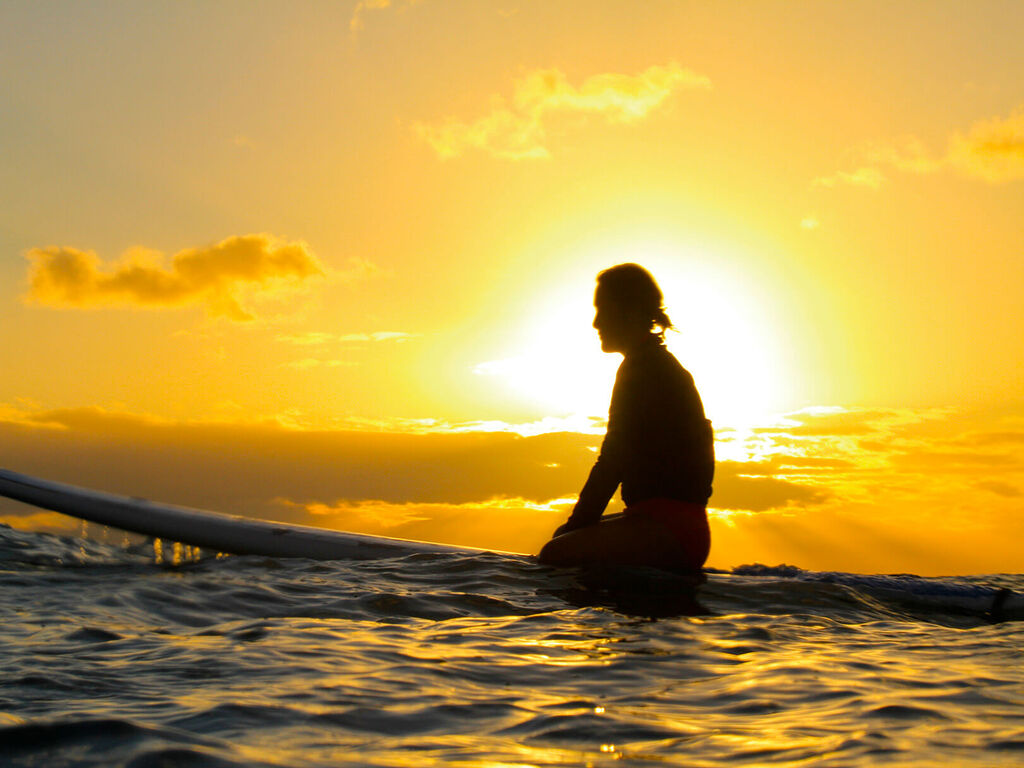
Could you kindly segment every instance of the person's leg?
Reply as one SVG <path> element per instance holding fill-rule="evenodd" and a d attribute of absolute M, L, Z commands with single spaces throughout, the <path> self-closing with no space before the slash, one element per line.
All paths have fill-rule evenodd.
<path fill-rule="evenodd" d="M 538 556 L 540 562 L 552 565 L 569 566 L 592 565 L 645 565 L 659 567 L 675 567 L 681 557 L 672 535 L 662 524 L 646 515 L 624 516 L 603 520 L 595 525 L 569 532 L 551 540 L 544 546 Z"/>

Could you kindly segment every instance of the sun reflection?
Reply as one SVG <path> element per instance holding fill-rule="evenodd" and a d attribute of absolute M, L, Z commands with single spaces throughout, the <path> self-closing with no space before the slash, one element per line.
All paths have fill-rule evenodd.
<path fill-rule="evenodd" d="M 199 562 L 202 557 L 202 552 L 200 547 L 176 541 L 169 541 L 155 536 L 152 540 L 153 560 L 154 564 L 159 565 L 168 564 L 174 566 L 179 566 L 186 563 Z M 217 558 L 222 557 L 224 553 L 217 553 Z M 170 550 L 168 554 L 168 544 Z"/>

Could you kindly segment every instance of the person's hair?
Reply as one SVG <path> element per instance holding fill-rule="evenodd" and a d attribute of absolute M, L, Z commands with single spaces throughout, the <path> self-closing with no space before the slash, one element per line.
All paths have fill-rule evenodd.
<path fill-rule="evenodd" d="M 599 273 L 597 277 L 597 294 L 601 299 L 615 306 L 618 310 L 647 324 L 647 328 L 663 340 L 665 331 L 673 327 L 663 305 L 663 295 L 652 275 L 640 265 L 633 263 L 625 263 L 614 266 Z"/>

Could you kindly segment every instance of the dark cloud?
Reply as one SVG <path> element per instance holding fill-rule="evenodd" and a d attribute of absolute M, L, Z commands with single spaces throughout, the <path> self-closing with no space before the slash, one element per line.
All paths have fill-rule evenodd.
<path fill-rule="evenodd" d="M 793 423 L 780 426 L 757 428 L 753 430 L 755 434 L 808 437 L 825 436 L 843 436 L 869 434 L 877 431 L 885 421 L 893 418 L 896 412 L 877 409 L 875 410 L 847 410 L 836 412 L 812 413 L 814 412 L 788 414 L 786 420 Z"/>
<path fill-rule="evenodd" d="M 894 466 L 912 470 L 928 470 L 941 469 L 948 472 L 953 471 L 975 472 L 982 468 L 1021 468 L 1020 458 L 1007 453 L 995 453 L 980 451 L 959 451 L 935 449 L 921 446 L 900 450 L 889 457 Z"/>
<path fill-rule="evenodd" d="M 857 466 L 855 462 L 846 459 L 809 456 L 778 454 L 772 454 L 766 460 L 747 462 L 719 462 L 719 466 L 728 466 L 732 472 L 737 474 L 759 476 L 772 476 L 789 473 L 796 469 L 801 474 L 855 469 Z"/>
<path fill-rule="evenodd" d="M 301 431 L 275 424 L 187 424 L 157 421 L 95 409 L 64 409 L 26 415 L 18 422 L 0 422 L 0 451 L 9 469 L 118 493 L 260 517 L 281 517 L 283 498 L 297 506 L 372 501 L 390 504 L 470 504 L 511 497 L 538 504 L 577 494 L 593 462 L 600 437 L 564 432 L 525 437 L 505 432 L 457 432 Z M 820 489 L 770 477 L 749 477 L 757 465 L 719 462 L 712 506 L 758 511 L 795 504 L 812 504 L 826 496 Z"/>
<path fill-rule="evenodd" d="M 832 495 L 825 489 L 768 476 L 750 476 L 751 463 L 725 461 L 717 463 L 713 495 L 709 505 L 715 508 L 761 512 L 793 506 L 805 506 L 822 503 Z M 753 468 L 761 466 L 754 463 Z"/>
<path fill-rule="evenodd" d="M 70 409 L 35 414 L 17 423 L 0 423 L 0 452 L 9 468 L 77 484 L 177 503 L 266 517 L 274 499 L 282 497 L 299 503 L 370 499 L 396 503 L 463 503 L 507 495 L 542 501 L 572 494 L 579 488 L 593 459 L 594 437 L 567 432 L 526 437 L 508 433 L 423 433 L 299 431 L 272 424 L 186 424 L 155 421 L 93 409 Z"/>
<path fill-rule="evenodd" d="M 14 470 L 99 489 L 195 507 L 345 530 L 534 552 L 564 518 L 593 461 L 600 436 L 566 432 L 523 437 L 509 432 L 455 431 L 419 424 L 416 431 L 299 431 L 277 423 L 195 424 L 168 422 L 94 409 L 70 409 L 31 413 L 9 407 L 0 412 L 0 465 Z M 864 453 L 854 440 L 800 437 L 806 456 L 790 448 L 757 461 L 719 461 L 711 505 L 715 539 L 715 566 L 780 557 L 807 567 L 910 569 L 920 573 L 973 572 L 1019 565 L 1019 502 L 1024 486 L 1024 462 L 1012 454 L 1013 440 L 951 450 L 962 436 L 1013 434 L 1014 419 L 986 421 L 953 415 L 943 421 L 915 421 L 907 414 L 893 414 L 887 434 L 879 429 L 879 451 Z M 36 531 L 69 520 L 0 498 L 0 517 Z M 922 433 L 937 431 L 946 435 L 929 441 Z M 755 439 L 761 448 L 775 443 L 764 436 Z M 965 545 L 950 550 L 950 536 Z"/>
<path fill-rule="evenodd" d="M 969 434 L 957 440 L 956 443 L 961 445 L 982 446 L 1024 445 L 1024 431 L 1013 431 L 1006 430 L 1002 431 L 978 432 Z"/>
<path fill-rule="evenodd" d="M 983 481 L 975 484 L 976 487 L 1007 498 L 1015 498 L 1022 495 L 1021 491 L 1016 487 L 1008 483 L 997 481 Z"/>

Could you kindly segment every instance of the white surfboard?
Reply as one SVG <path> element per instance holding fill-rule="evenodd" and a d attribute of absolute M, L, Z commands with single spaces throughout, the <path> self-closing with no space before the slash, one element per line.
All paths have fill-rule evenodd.
<path fill-rule="evenodd" d="M 0 495 L 99 524 L 226 553 L 259 555 L 275 557 L 301 557 L 321 560 L 342 559 L 375 559 L 421 553 L 478 554 L 488 550 L 344 532 L 299 525 L 258 520 L 232 515 L 159 503 L 92 490 L 0 469 Z"/>

